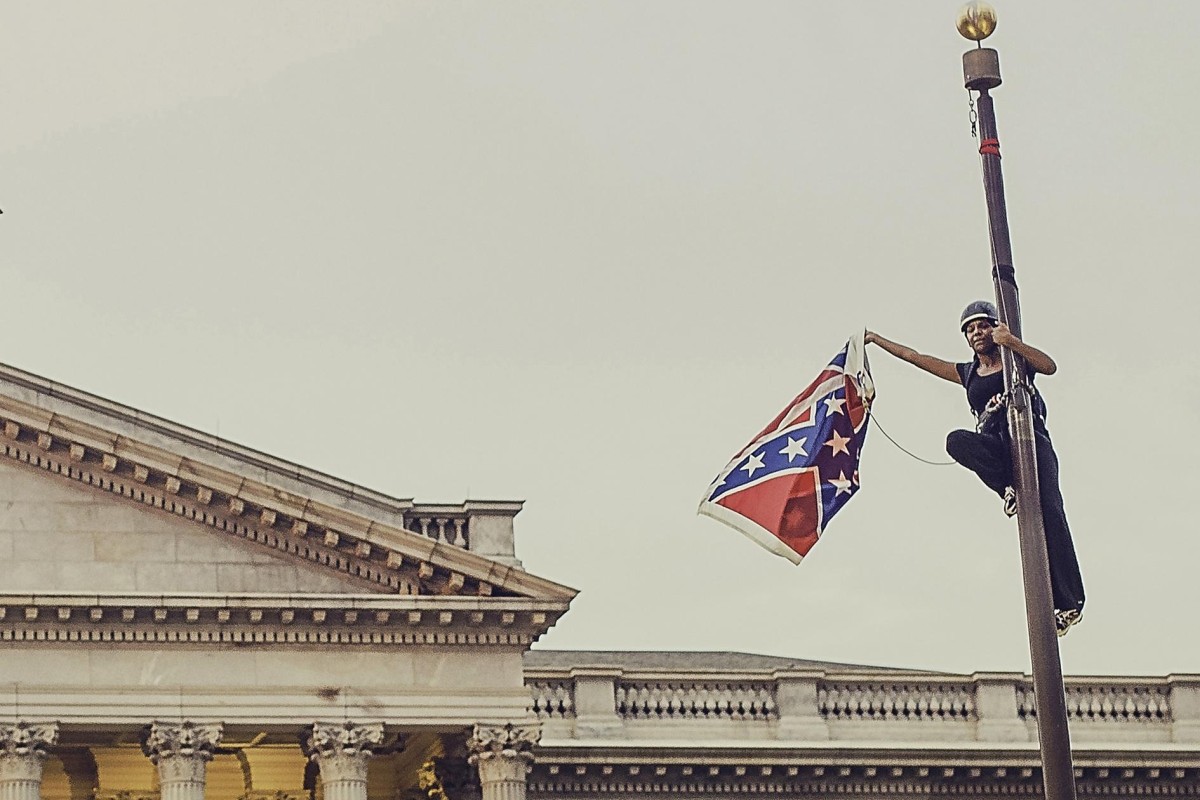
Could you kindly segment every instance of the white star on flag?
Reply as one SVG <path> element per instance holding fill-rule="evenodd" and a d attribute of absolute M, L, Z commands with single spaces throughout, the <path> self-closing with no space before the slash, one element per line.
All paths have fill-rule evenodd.
<path fill-rule="evenodd" d="M 844 493 L 851 494 L 851 481 L 845 477 L 844 471 L 840 471 L 838 479 L 830 479 L 826 482 L 836 487 L 835 497 Z"/>
<path fill-rule="evenodd" d="M 850 437 L 843 437 L 835 430 L 832 434 L 832 438 L 824 444 L 832 448 L 834 456 L 840 452 L 843 452 L 849 455 L 849 450 L 847 446 L 851 439 Z"/>
<path fill-rule="evenodd" d="M 787 445 L 779 453 L 787 456 L 790 464 L 796 456 L 808 457 L 808 453 L 803 447 L 807 440 L 807 437 L 801 437 L 798 441 L 789 436 Z"/>
<path fill-rule="evenodd" d="M 842 407 L 845 403 L 845 399 L 839 398 L 835 396 L 831 396 L 823 401 L 827 407 L 827 415 L 835 414 L 844 414 Z"/>
<path fill-rule="evenodd" d="M 761 455 L 757 454 L 751 454 L 746 464 L 740 468 L 748 473 L 748 477 L 752 477 L 756 470 L 764 468 L 764 463 Z"/>

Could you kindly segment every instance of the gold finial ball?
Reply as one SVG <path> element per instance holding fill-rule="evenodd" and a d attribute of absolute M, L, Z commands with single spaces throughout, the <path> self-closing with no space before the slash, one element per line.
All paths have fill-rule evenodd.
<path fill-rule="evenodd" d="M 996 12 L 994 8 L 985 2 L 970 2 L 960 10 L 957 21 L 957 30 L 964 38 L 975 41 L 983 40 L 992 34 L 995 29 L 997 22 Z"/>

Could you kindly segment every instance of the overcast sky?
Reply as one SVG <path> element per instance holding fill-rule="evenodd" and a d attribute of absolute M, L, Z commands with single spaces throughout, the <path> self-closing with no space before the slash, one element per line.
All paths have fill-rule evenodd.
<path fill-rule="evenodd" d="M 798 568 L 694 510 L 715 473 L 863 326 L 948 359 L 968 358 L 956 321 L 965 303 L 991 294 L 985 210 L 952 3 L 835 2 L 208 2 L 0 3 L 0 284 L 4 298 L 2 361 L 397 496 L 426 501 L 522 499 L 517 551 L 528 569 L 583 591 L 541 647 L 739 650 L 806 658 L 959 671 L 1029 669 L 1015 524 L 971 473 L 916 463 L 871 430 L 861 466 L 863 488 Z M 995 92 L 1026 338 L 1058 359 L 1060 373 L 1040 382 L 1061 461 L 1063 489 L 1089 596 L 1083 622 L 1062 643 L 1064 670 L 1074 674 L 1200 672 L 1195 504 L 1200 376 L 1195 350 L 1200 159 L 1195 145 L 1198 3 L 1047 3 L 1007 0 L 995 35 L 1006 83 Z M 908 449 L 939 461 L 946 431 L 972 424 L 961 391 L 872 350 L 878 419 Z"/>

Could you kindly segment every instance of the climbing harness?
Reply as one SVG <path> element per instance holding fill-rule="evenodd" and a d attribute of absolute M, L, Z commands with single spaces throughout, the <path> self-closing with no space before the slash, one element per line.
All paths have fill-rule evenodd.
<path fill-rule="evenodd" d="M 987 427 L 997 413 L 1002 411 L 1007 408 L 1009 397 L 1008 392 L 995 395 L 989 399 L 982 412 L 976 415 L 976 433 L 985 433 Z"/>

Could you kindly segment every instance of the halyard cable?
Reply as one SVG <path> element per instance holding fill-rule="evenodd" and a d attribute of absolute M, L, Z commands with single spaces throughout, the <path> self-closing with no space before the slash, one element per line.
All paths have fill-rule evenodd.
<path fill-rule="evenodd" d="M 956 464 L 953 460 L 944 462 L 937 462 L 928 460 L 916 455 L 902 446 L 885 431 L 878 421 L 875 413 L 871 413 L 869 418 L 874 424 L 876 428 L 880 430 L 881 434 L 900 450 L 911 457 L 926 464 L 937 466 L 947 466 Z"/>

